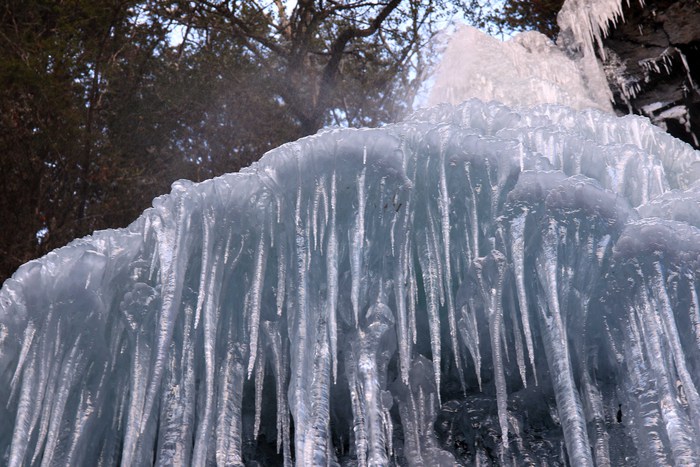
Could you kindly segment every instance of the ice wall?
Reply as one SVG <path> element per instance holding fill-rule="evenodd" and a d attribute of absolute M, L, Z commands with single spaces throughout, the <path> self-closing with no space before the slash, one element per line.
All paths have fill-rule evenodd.
<path fill-rule="evenodd" d="M 675 464 L 697 465 L 700 460 L 700 306 L 699 302 L 700 190 L 697 183 L 700 154 L 639 118 L 550 106 L 517 111 L 503 105 L 472 100 L 463 104 L 424 110 L 405 122 L 375 130 L 332 130 L 280 147 L 244 171 L 196 184 L 180 181 L 127 229 L 98 232 L 22 267 L 0 291 L 0 460 L 6 465 L 238 465 L 255 462 L 265 465 L 417 465 L 565 463 L 572 465 Z"/>

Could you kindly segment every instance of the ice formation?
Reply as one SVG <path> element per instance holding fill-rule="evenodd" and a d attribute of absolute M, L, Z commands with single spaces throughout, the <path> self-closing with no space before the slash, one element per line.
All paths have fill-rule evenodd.
<path fill-rule="evenodd" d="M 511 106 L 531 106 L 539 104 L 559 104 L 577 109 L 594 108 L 612 112 L 610 101 L 612 96 L 602 69 L 592 52 L 586 55 L 570 56 L 543 34 L 533 31 L 521 33 L 504 42 L 472 27 L 463 25 L 452 35 L 438 67 L 428 103 L 434 105 L 441 103 L 459 104 L 467 99 L 475 97 L 486 101 L 495 100 Z"/>
<path fill-rule="evenodd" d="M 591 57 L 594 41 L 606 22 L 587 11 L 587 2 L 569 0 L 560 19 L 568 46 L 558 49 L 530 33 L 499 48 L 472 30 L 461 31 L 473 44 L 447 61 L 447 74 L 437 80 L 434 100 L 454 103 L 420 111 L 405 121 L 382 129 L 332 130 L 277 148 L 248 169 L 198 184 L 180 181 L 127 229 L 97 232 L 25 265 L 0 288 L 0 464 L 7 465 L 334 465 L 700 465 L 700 154 L 639 117 L 614 118 Z M 613 18 L 621 2 L 597 0 L 598 12 Z M 461 99 L 473 96 L 504 101 L 508 105 Z"/>
<path fill-rule="evenodd" d="M 472 100 L 455 107 L 445 105 L 419 112 L 409 120 L 377 130 L 332 130 L 280 147 L 244 171 L 196 184 L 179 182 L 127 229 L 98 232 L 22 267 L 0 290 L 0 459 L 6 465 L 236 465 L 255 461 L 265 465 L 446 465 L 492 462 L 511 466 L 546 462 L 550 465 L 697 464 L 700 460 L 700 263 L 700 189 L 697 183 L 700 154 L 638 117 L 617 118 L 605 113 L 549 105 L 523 110 Z"/>
<path fill-rule="evenodd" d="M 445 103 L 457 104 L 473 96 L 484 100 L 494 100 L 513 106 L 530 106 L 544 103 L 565 105 L 576 109 L 595 108 L 611 112 L 613 96 L 610 86 L 616 91 L 618 103 L 625 104 L 632 114 L 632 103 L 645 88 L 652 76 L 677 70 L 685 76 L 681 84 L 684 95 L 698 92 L 699 88 L 691 73 L 688 58 L 678 46 L 661 47 L 659 54 L 639 61 L 639 71 L 632 72 L 614 51 L 604 47 L 603 40 L 617 22 L 624 21 L 623 0 L 567 0 L 558 15 L 558 23 L 561 31 L 556 44 L 540 33 L 534 32 L 521 33 L 504 42 L 468 26 L 462 26 L 451 37 L 435 76 L 435 82 L 428 101 L 430 105 Z M 699 136 L 693 133 L 691 106 L 686 102 L 670 100 L 666 99 L 639 107 L 636 111 L 645 115 L 662 128 L 667 129 L 669 124 L 680 125 L 693 143 L 697 146 Z M 643 0 L 628 0 L 637 2 L 643 6 Z"/>
<path fill-rule="evenodd" d="M 566 0 L 558 14 L 557 22 L 562 32 L 573 36 L 570 41 L 571 44 L 577 44 L 588 55 L 593 55 L 595 47 L 604 55 L 603 39 L 607 34 L 612 26 L 620 20 L 624 20 L 623 11 L 623 5 L 635 0 Z M 643 5 L 645 0 L 636 0 Z"/>

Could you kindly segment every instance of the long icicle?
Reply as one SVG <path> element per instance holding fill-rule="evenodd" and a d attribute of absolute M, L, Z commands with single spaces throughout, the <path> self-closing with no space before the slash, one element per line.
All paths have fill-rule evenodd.
<path fill-rule="evenodd" d="M 554 220 L 550 220 L 543 235 L 542 249 L 536 260 L 538 276 L 545 296 L 539 306 L 542 320 L 548 334 L 543 338 L 551 373 L 558 376 L 553 381 L 557 406 L 571 463 L 578 466 L 594 466 L 590 450 L 585 418 L 576 386 L 574 381 L 573 372 L 566 334 L 566 330 L 560 308 L 557 277 L 558 259 L 557 253 L 558 243 L 558 226 Z"/>

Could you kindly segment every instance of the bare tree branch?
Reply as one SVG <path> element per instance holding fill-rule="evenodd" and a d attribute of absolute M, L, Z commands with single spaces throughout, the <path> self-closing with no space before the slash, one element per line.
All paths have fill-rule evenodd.
<path fill-rule="evenodd" d="M 346 47 L 354 39 L 368 37 L 377 32 L 377 31 L 388 17 L 400 4 L 402 0 L 390 0 L 383 8 L 375 18 L 371 22 L 369 27 L 362 29 L 353 27 L 343 30 L 332 44 L 330 48 L 330 56 L 328 62 L 324 68 L 321 81 L 321 99 L 325 99 L 330 90 L 334 87 L 338 71 L 339 64 L 341 60 Z"/>

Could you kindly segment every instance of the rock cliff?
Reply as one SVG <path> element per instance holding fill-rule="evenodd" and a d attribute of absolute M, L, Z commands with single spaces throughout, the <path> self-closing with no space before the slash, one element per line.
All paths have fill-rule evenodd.
<path fill-rule="evenodd" d="M 632 113 L 644 115 L 673 135 L 699 148 L 700 144 L 700 44 L 700 0 L 650 0 L 643 3 L 634 0 L 628 3 L 623 1 L 623 21 L 618 21 L 610 30 L 603 42 L 604 48 L 600 53 L 613 93 L 615 110 L 621 114 Z"/>

